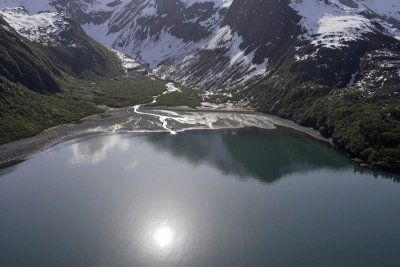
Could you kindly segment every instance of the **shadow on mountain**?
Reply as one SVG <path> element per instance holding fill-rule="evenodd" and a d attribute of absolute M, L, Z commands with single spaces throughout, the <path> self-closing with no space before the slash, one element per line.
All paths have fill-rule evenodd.
<path fill-rule="evenodd" d="M 223 130 L 211 132 L 193 132 L 180 134 L 176 136 L 164 135 L 148 135 L 147 140 L 159 150 L 170 153 L 175 157 L 186 160 L 195 165 L 209 164 L 216 167 L 226 174 L 233 174 L 242 179 L 255 178 L 266 183 L 271 183 L 282 177 L 293 173 L 306 172 L 321 169 L 342 169 L 354 166 L 349 160 L 326 144 L 317 141 L 305 135 L 286 128 L 279 128 L 275 130 L 244 129 L 238 130 Z"/>

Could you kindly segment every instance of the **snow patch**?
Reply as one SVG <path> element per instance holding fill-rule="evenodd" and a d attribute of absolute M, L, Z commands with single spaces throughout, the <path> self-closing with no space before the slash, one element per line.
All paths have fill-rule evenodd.
<path fill-rule="evenodd" d="M 359 4 L 372 11 L 382 16 L 386 16 L 387 17 L 396 19 L 400 21 L 400 1 L 396 0 L 358 0 Z"/>
<path fill-rule="evenodd" d="M 37 14 L 37 13 L 46 11 L 49 12 L 54 12 L 57 10 L 52 6 L 49 4 L 53 1 L 51 0 L 0 0 L 0 9 L 10 7 L 14 8 L 15 7 L 23 7 L 27 10 L 29 14 Z"/>
<path fill-rule="evenodd" d="M 63 31 L 70 29 L 70 24 L 66 22 L 65 17 L 58 13 L 49 13 L 47 12 L 34 15 L 28 15 L 24 9 L 20 7 L 14 8 L 5 8 L 0 11 L 0 14 L 11 27 L 22 36 L 34 42 L 40 43 L 44 45 L 56 45 L 60 43 L 63 39 L 58 35 Z"/>
<path fill-rule="evenodd" d="M 392 36 L 400 39 L 400 32 L 398 28 L 391 25 L 388 21 L 384 21 L 378 17 L 364 15 L 366 14 L 377 14 L 384 17 L 388 17 L 396 19 L 400 22 L 400 4 L 398 0 L 354 0 L 358 4 L 356 8 L 352 8 L 342 4 L 337 0 L 329 0 L 325 1 L 315 0 L 292 0 L 290 6 L 302 17 L 300 24 L 305 32 L 299 39 L 310 40 L 316 46 L 321 46 L 331 48 L 345 47 L 347 42 L 358 40 L 365 40 L 368 33 L 378 30 L 373 22 L 379 22 L 388 32 Z"/>
<path fill-rule="evenodd" d="M 355 81 L 357 76 L 359 72 L 358 70 L 354 73 L 353 73 L 350 81 L 347 86 L 351 86 L 355 84 Z"/>
<path fill-rule="evenodd" d="M 175 86 L 174 83 L 171 82 L 166 84 L 167 91 L 163 92 L 163 94 L 167 94 L 175 92 L 180 92 L 178 93 L 182 92 L 181 89 Z"/>
<path fill-rule="evenodd" d="M 181 2 L 185 4 L 186 7 L 189 7 L 197 3 L 203 3 L 210 2 L 214 2 L 215 7 L 219 8 L 224 7 L 222 8 L 227 8 L 231 5 L 233 0 L 180 0 Z"/>
<path fill-rule="evenodd" d="M 129 70 L 133 70 L 138 68 L 142 66 L 133 59 L 126 54 L 113 49 L 109 49 L 114 53 L 115 53 L 120 60 L 122 64 L 122 66 L 125 70 L 127 73 Z"/>

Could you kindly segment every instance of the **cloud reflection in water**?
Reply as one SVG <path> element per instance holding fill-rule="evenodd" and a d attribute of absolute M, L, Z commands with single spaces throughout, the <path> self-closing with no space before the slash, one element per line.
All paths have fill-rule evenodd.
<path fill-rule="evenodd" d="M 70 161 L 73 165 L 84 165 L 86 164 L 91 165 L 95 165 L 105 160 L 110 152 L 117 148 L 120 151 L 128 151 L 130 146 L 130 141 L 126 139 L 121 135 L 105 135 L 95 139 L 82 140 L 71 145 L 72 157 Z"/>

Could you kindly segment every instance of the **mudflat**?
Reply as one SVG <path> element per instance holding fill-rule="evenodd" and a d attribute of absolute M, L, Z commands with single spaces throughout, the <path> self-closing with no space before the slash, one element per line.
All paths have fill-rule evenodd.
<path fill-rule="evenodd" d="M 274 116 L 261 113 L 250 110 L 236 109 L 193 109 L 185 107 L 172 108 L 164 107 L 153 108 L 137 106 L 117 109 L 107 108 L 104 113 L 91 116 L 76 122 L 62 125 L 48 129 L 40 134 L 24 139 L 8 143 L 0 146 L 0 167 L 25 159 L 31 155 L 47 149 L 57 144 L 83 135 L 87 135 L 104 132 L 116 133 L 121 132 L 168 132 L 171 134 L 176 134 L 183 131 L 194 130 L 209 130 L 250 127 L 256 127 L 264 129 L 274 129 L 278 126 L 288 127 L 305 133 L 319 140 L 330 142 L 330 140 L 325 138 L 317 131 L 310 128 L 302 127 L 291 121 Z"/>

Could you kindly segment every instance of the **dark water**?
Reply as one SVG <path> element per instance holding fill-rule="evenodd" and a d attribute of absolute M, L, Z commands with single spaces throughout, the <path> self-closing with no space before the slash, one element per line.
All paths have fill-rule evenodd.
<path fill-rule="evenodd" d="M 293 131 L 281 129 L 274 131 L 247 130 L 211 132 L 189 132 L 173 136 L 165 134 L 130 135 L 99 135 L 68 142 L 33 157 L 25 162 L 0 172 L 0 266 L 226 266 L 400 266 L 400 177 L 363 170 L 326 145 Z"/>

